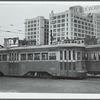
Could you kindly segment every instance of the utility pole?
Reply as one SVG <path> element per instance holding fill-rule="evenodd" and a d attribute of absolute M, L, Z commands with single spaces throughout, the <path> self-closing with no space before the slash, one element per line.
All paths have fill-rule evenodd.
<path fill-rule="evenodd" d="M 53 36 L 53 27 L 54 21 L 53 20 L 54 14 L 52 9 L 51 16 L 51 21 L 52 29 L 50 31 L 50 40 L 51 40 L 50 44 L 52 44 L 53 38 L 52 34 Z"/>

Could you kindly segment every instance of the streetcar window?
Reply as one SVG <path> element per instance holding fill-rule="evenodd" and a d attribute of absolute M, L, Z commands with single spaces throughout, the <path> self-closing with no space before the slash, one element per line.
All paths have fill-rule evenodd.
<path fill-rule="evenodd" d="M 73 60 L 75 60 L 75 51 L 73 49 Z"/>
<path fill-rule="evenodd" d="M 14 59 L 16 62 L 16 54 L 15 52 Z"/>
<path fill-rule="evenodd" d="M 7 55 L 2 55 L 2 59 L 3 61 L 7 61 Z"/>
<path fill-rule="evenodd" d="M 0 54 L 0 56 L 0 62 L 2 59 Z"/>
<path fill-rule="evenodd" d="M 69 70 L 71 70 L 71 62 L 69 62 Z"/>
<path fill-rule="evenodd" d="M 85 54 L 85 59 L 88 60 L 88 53 Z"/>
<path fill-rule="evenodd" d="M 14 56 L 12 52 L 12 62 L 14 60 Z"/>
<path fill-rule="evenodd" d="M 48 60 L 48 53 L 42 53 L 42 60 Z"/>
<path fill-rule="evenodd" d="M 96 53 L 94 53 L 94 60 L 96 60 Z"/>
<path fill-rule="evenodd" d="M 90 60 L 96 60 L 96 53 L 91 53 L 90 56 Z"/>
<path fill-rule="evenodd" d="M 34 53 L 34 60 L 40 60 L 40 53 Z"/>
<path fill-rule="evenodd" d="M 11 52 L 9 55 L 9 61 L 11 61 Z"/>
<path fill-rule="evenodd" d="M 98 53 L 98 60 L 100 60 L 100 53 Z"/>
<path fill-rule="evenodd" d="M 26 60 L 26 54 L 21 54 L 21 60 Z"/>
<path fill-rule="evenodd" d="M 82 53 L 82 60 L 85 60 L 85 53 Z"/>
<path fill-rule="evenodd" d="M 17 53 L 17 60 L 19 60 L 19 53 Z"/>
<path fill-rule="evenodd" d="M 71 51 L 69 49 L 69 60 L 71 60 Z"/>
<path fill-rule="evenodd" d="M 64 52 L 60 51 L 60 60 L 64 59 L 63 58 L 63 53 Z"/>
<path fill-rule="evenodd" d="M 49 53 L 49 60 L 56 60 L 56 53 Z"/>
<path fill-rule="evenodd" d="M 33 60 L 33 53 L 29 53 L 28 56 L 28 60 Z"/>
<path fill-rule="evenodd" d="M 66 61 L 67 58 L 66 53 L 66 49 L 64 52 L 64 58 Z"/>
<path fill-rule="evenodd" d="M 77 52 L 77 60 L 81 60 L 81 53 L 79 52 Z"/>

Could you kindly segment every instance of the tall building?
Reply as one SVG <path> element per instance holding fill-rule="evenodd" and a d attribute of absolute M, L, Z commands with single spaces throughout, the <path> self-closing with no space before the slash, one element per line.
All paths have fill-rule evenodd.
<path fill-rule="evenodd" d="M 49 38 L 49 20 L 44 18 L 45 17 L 40 16 L 39 17 L 31 19 L 26 19 L 25 22 L 25 39 L 29 41 L 32 40 L 36 41 L 37 46 L 38 45 L 39 45 L 43 44 L 41 45 L 45 44 L 44 45 L 48 44 Z"/>
<path fill-rule="evenodd" d="M 65 11 L 66 12 L 56 13 L 56 14 L 52 11 L 50 15 L 49 16 L 49 44 L 50 44 L 52 40 L 51 37 L 52 35 L 53 37 L 53 42 L 60 41 L 58 40 L 62 41 L 66 39 L 76 39 L 78 38 L 83 39 L 87 37 L 92 37 L 92 38 L 96 37 L 97 39 L 98 35 L 100 38 L 100 18 L 95 14 L 88 13 L 84 13 L 83 7 L 79 6 L 72 6 L 74 7 L 70 7 L 69 10 Z"/>
<path fill-rule="evenodd" d="M 95 29 L 94 27 L 95 31 L 94 29 L 96 35 L 97 36 L 95 37 L 100 39 L 100 6 L 98 5 L 94 5 L 96 6 L 90 6 L 84 7 L 84 13 L 87 13 L 88 15 L 88 13 L 93 16 L 93 21 L 94 25 Z"/>

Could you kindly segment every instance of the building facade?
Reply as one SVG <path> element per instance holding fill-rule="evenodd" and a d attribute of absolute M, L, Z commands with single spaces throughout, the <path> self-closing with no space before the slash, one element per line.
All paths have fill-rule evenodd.
<path fill-rule="evenodd" d="M 51 34 L 53 38 L 53 42 L 60 41 L 58 40 L 62 41 L 68 39 L 76 39 L 78 38 L 83 39 L 87 37 L 91 38 L 100 37 L 100 25 L 99 27 L 100 23 L 100 19 L 97 14 L 85 13 L 84 14 L 84 10 L 83 7 L 79 6 L 72 6 L 74 7 L 70 7 L 68 11 L 67 9 L 67 11 L 55 14 L 54 15 L 53 10 L 49 16 L 49 45 L 51 42 L 50 43 L 51 39 Z"/>
<path fill-rule="evenodd" d="M 31 41 L 32 40 L 36 41 L 36 45 L 44 45 L 48 44 L 49 38 L 49 20 L 44 18 L 45 17 L 40 16 L 39 17 L 31 19 L 26 19 L 25 22 L 25 38 L 27 41 Z"/>

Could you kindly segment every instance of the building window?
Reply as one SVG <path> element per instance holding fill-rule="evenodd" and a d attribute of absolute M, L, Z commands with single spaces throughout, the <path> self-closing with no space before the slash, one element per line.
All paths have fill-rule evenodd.
<path fill-rule="evenodd" d="M 60 23 L 60 20 L 59 20 L 56 22 Z"/>
<path fill-rule="evenodd" d="M 60 27 L 60 24 L 58 24 L 57 27 Z"/>
<path fill-rule="evenodd" d="M 78 32 L 81 32 L 81 29 L 78 29 Z"/>
<path fill-rule="evenodd" d="M 74 28 L 74 31 L 77 32 L 77 28 Z"/>
<path fill-rule="evenodd" d="M 49 53 L 49 60 L 56 60 L 56 53 Z"/>
<path fill-rule="evenodd" d="M 33 23 L 33 21 L 30 22 Z"/>
<path fill-rule="evenodd" d="M 74 27 L 77 27 L 77 24 L 74 24 Z"/>
<path fill-rule="evenodd" d="M 53 29 L 53 32 L 56 32 L 56 29 Z"/>
<path fill-rule="evenodd" d="M 53 19 L 56 19 L 56 16 L 54 16 Z"/>
<path fill-rule="evenodd" d="M 56 28 L 56 25 L 53 25 L 54 28 Z"/>
<path fill-rule="evenodd" d="M 65 28 L 60 29 L 63 31 L 65 31 Z"/>
<path fill-rule="evenodd" d="M 48 60 L 48 53 L 42 53 L 42 60 Z"/>
<path fill-rule="evenodd" d="M 30 28 L 30 25 L 28 25 L 28 28 Z"/>
<path fill-rule="evenodd" d="M 62 22 L 65 22 L 65 19 L 62 19 Z"/>
<path fill-rule="evenodd" d="M 66 24 L 62 24 L 62 27 L 66 26 L 64 25 Z"/>
<path fill-rule="evenodd" d="M 34 60 L 40 60 L 40 53 L 34 53 Z"/>
<path fill-rule="evenodd" d="M 30 24 L 30 21 L 27 23 Z"/>
<path fill-rule="evenodd" d="M 77 36 L 77 33 L 74 33 L 74 36 Z"/>
<path fill-rule="evenodd" d="M 21 60 L 26 60 L 26 54 L 21 54 Z"/>
<path fill-rule="evenodd" d="M 28 60 L 33 60 L 33 53 L 29 53 L 28 56 Z"/>
<path fill-rule="evenodd" d="M 81 28 L 81 25 L 78 25 L 78 28 Z"/>
<path fill-rule="evenodd" d="M 65 18 L 65 15 L 62 15 L 62 18 Z"/>
<path fill-rule="evenodd" d="M 84 25 L 84 22 L 81 23 Z"/>
<path fill-rule="evenodd" d="M 80 24 L 80 21 L 77 22 Z"/>
<path fill-rule="evenodd" d="M 66 37 L 61 37 L 61 40 L 64 40 L 65 38 Z"/>
<path fill-rule="evenodd" d="M 56 36 L 56 33 L 53 33 L 53 36 Z"/>
<path fill-rule="evenodd" d="M 34 20 L 34 23 L 36 23 L 36 20 Z"/>
<path fill-rule="evenodd" d="M 58 20 L 60 17 L 61 16 L 58 16 Z"/>
<path fill-rule="evenodd" d="M 77 20 L 74 20 L 75 23 L 77 23 Z"/>
<path fill-rule="evenodd" d="M 36 35 L 34 35 L 34 38 L 36 38 Z"/>
<path fill-rule="evenodd" d="M 73 17 L 73 14 L 71 14 L 71 17 Z"/>

